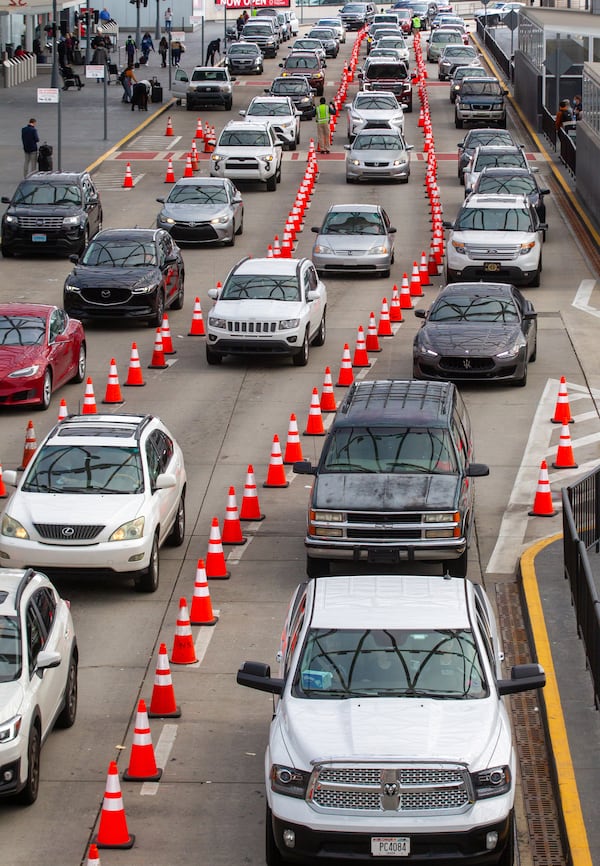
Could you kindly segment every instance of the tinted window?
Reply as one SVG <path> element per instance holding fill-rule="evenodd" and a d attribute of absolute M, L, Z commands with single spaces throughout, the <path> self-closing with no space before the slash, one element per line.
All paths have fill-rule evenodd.
<path fill-rule="evenodd" d="M 418 473 L 437 474 L 456 473 L 457 465 L 452 441 L 447 431 L 440 429 L 356 427 L 339 427 L 330 437 L 322 468 L 323 472 L 404 473 Z"/>

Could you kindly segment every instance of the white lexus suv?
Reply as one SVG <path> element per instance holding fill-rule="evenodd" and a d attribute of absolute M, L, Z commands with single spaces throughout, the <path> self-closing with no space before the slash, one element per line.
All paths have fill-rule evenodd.
<path fill-rule="evenodd" d="M 283 149 L 282 136 L 277 134 L 272 124 L 264 121 L 258 122 L 230 121 L 221 132 L 210 162 L 210 175 L 214 177 L 260 181 L 266 184 L 267 190 L 275 191 L 281 176 L 282 153 Z"/>
<path fill-rule="evenodd" d="M 369 575 L 320 577 L 300 585 L 293 596 L 281 638 L 279 675 L 273 678 L 268 664 L 246 661 L 237 673 L 237 683 L 277 695 L 265 757 L 266 797 L 266 861 L 268 866 L 349 861 L 367 864 L 380 858 L 405 857 L 407 861 L 488 866 L 513 866 L 516 834 L 514 811 L 517 766 L 509 715 L 502 696 L 544 686 L 545 674 L 537 663 L 514 666 L 507 680 L 501 674 L 503 655 L 491 605 L 482 587 L 459 577 Z"/>

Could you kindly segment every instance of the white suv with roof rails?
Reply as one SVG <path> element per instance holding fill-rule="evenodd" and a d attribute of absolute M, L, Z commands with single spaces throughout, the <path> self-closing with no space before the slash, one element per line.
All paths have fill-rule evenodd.
<path fill-rule="evenodd" d="M 517 766 L 509 713 L 502 696 L 544 687 L 546 675 L 538 664 L 515 664 L 508 679 L 502 676 L 503 651 L 492 607 L 482 587 L 462 578 L 389 574 L 320 577 L 301 584 L 293 595 L 281 637 L 278 674 L 272 677 L 269 664 L 247 660 L 237 673 L 237 683 L 277 696 L 264 762 L 266 789 L 266 861 L 268 866 L 347 861 L 364 864 L 404 857 L 408 862 L 498 866 L 513 866 L 516 846 L 515 798 Z"/>
<path fill-rule="evenodd" d="M 211 176 L 241 180 L 255 180 L 265 183 L 268 191 L 275 191 L 281 178 L 283 143 L 284 136 L 276 132 L 272 124 L 268 122 L 258 122 L 230 121 L 221 132 L 214 151 L 211 156 L 209 172 Z"/>
<path fill-rule="evenodd" d="M 26 468 L 16 489 L 6 503 L 0 519 L 0 564 L 4 567 L 22 568 L 30 566 L 47 570 L 73 571 L 85 575 L 96 572 L 130 574 L 139 592 L 155 592 L 159 582 L 159 547 L 166 542 L 178 547 L 184 542 L 186 478 L 182 450 L 160 419 L 149 415 L 120 414 L 68 416 L 53 428 L 41 443 Z M 17 485 L 17 472 L 5 471 L 4 479 L 8 484 Z"/>

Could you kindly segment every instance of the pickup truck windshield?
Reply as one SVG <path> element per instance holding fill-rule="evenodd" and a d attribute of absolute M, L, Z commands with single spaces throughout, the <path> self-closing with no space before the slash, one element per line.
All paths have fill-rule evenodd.
<path fill-rule="evenodd" d="M 346 473 L 352 472 L 377 473 L 456 474 L 458 470 L 454 449 L 448 432 L 442 429 L 396 428 L 361 427 L 340 427 L 330 439 L 322 471 Z"/>

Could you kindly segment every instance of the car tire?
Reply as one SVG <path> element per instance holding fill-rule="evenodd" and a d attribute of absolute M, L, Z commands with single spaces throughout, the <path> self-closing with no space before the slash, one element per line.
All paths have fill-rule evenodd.
<path fill-rule="evenodd" d="M 180 310 L 184 307 L 185 293 L 185 277 L 183 271 L 180 274 L 179 290 L 171 306 L 172 310 Z"/>
<path fill-rule="evenodd" d="M 309 345 L 309 333 L 307 327 L 302 344 L 301 349 L 292 356 L 293 365 L 296 367 L 305 367 L 308 363 L 310 350 Z"/>
<path fill-rule="evenodd" d="M 294 141 L 289 143 L 288 147 L 289 151 L 296 151 L 297 147 L 297 144 L 295 138 Z"/>
<path fill-rule="evenodd" d="M 40 768 L 41 736 L 38 719 L 32 725 L 29 736 L 28 745 L 28 773 L 26 782 L 24 787 L 18 796 L 18 801 L 25 805 L 31 805 L 36 801 L 39 790 Z"/>
<path fill-rule="evenodd" d="M 276 191 L 277 187 L 277 183 L 276 176 L 272 176 L 267 179 L 266 184 L 267 191 L 272 192 L 272 191 Z"/>
<path fill-rule="evenodd" d="M 156 311 L 153 316 L 149 319 L 148 324 L 150 327 L 157 328 L 162 326 L 163 317 L 165 309 L 164 295 L 161 289 L 158 291 Z"/>
<path fill-rule="evenodd" d="M 452 577 L 465 578 L 467 573 L 468 557 L 468 552 L 466 549 L 459 558 L 445 562 L 445 571 Z"/>
<path fill-rule="evenodd" d="M 14 251 L 3 245 L 2 245 L 1 249 L 1 253 L 3 258 L 10 258 L 14 257 Z"/>
<path fill-rule="evenodd" d="M 532 363 L 536 362 L 537 358 L 537 335 L 536 337 L 532 353 L 529 359 L 529 362 Z"/>
<path fill-rule="evenodd" d="M 225 241 L 224 245 L 228 247 L 233 247 L 235 246 L 236 234 L 235 230 L 232 226 L 232 232 L 231 237 L 227 240 Z"/>
<path fill-rule="evenodd" d="M 538 288 L 541 282 L 542 263 L 541 256 L 540 258 L 539 265 L 532 280 L 531 280 L 529 284 L 531 287 Z"/>
<path fill-rule="evenodd" d="M 282 866 L 285 862 L 275 842 L 272 823 L 272 814 L 271 810 L 267 805 L 266 809 L 265 826 L 265 859 L 267 866 Z"/>
<path fill-rule="evenodd" d="M 72 380 L 75 383 L 82 383 L 85 379 L 87 355 L 86 344 L 82 342 L 80 346 L 76 372 Z"/>
<path fill-rule="evenodd" d="M 186 99 L 186 110 L 188 111 L 192 111 L 193 109 L 193 103 L 188 99 Z"/>
<path fill-rule="evenodd" d="M 463 128 L 463 121 L 455 112 L 455 126 L 458 130 Z M 464 179 L 463 182 L 464 184 Z"/>
<path fill-rule="evenodd" d="M 509 837 L 505 848 L 498 863 L 498 866 L 514 866 L 515 860 L 515 852 L 517 847 L 516 838 L 516 824 L 514 816 L 514 812 L 511 812 L 509 822 Z"/>
<path fill-rule="evenodd" d="M 181 546 L 184 542 L 185 530 L 185 522 L 186 518 L 185 511 L 185 489 L 180 498 L 174 523 L 167 539 L 169 545 L 175 547 Z"/>
<path fill-rule="evenodd" d="M 225 102 L 224 107 L 226 111 L 231 111 L 233 102 L 232 97 Z"/>
<path fill-rule="evenodd" d="M 71 655 L 64 695 L 64 705 L 56 721 L 56 726 L 65 729 L 72 727 L 75 722 L 77 711 L 78 685 L 77 681 L 78 673 L 78 659 L 75 650 Z"/>
<path fill-rule="evenodd" d="M 42 386 L 42 395 L 38 408 L 42 411 L 46 411 L 49 407 L 51 401 L 52 391 L 52 374 L 50 368 L 46 368 L 44 375 Z"/>
<path fill-rule="evenodd" d="M 346 178 L 346 183 L 349 184 L 353 184 L 356 182 L 356 178 L 351 177 L 347 175 Z"/>
<path fill-rule="evenodd" d="M 307 557 L 306 564 L 306 573 L 309 578 L 316 578 L 329 575 L 330 571 L 330 560 Z"/>
<path fill-rule="evenodd" d="M 527 383 L 527 375 L 528 371 L 527 367 L 527 363 L 525 363 L 525 367 L 523 375 L 521 378 L 515 379 L 513 381 L 514 386 L 519 387 L 525 387 Z"/>
<path fill-rule="evenodd" d="M 220 353 L 214 352 L 206 345 L 206 360 L 209 366 L 216 366 L 220 365 L 222 361 L 222 357 Z"/>
<path fill-rule="evenodd" d="M 244 217 L 242 212 L 242 216 L 238 227 L 236 233 L 239 237 L 243 234 L 244 224 Z"/>
<path fill-rule="evenodd" d="M 325 344 L 327 331 L 326 314 L 326 310 L 325 310 L 322 317 L 316 334 L 313 340 L 313 345 L 317 347 L 321 347 Z"/>
<path fill-rule="evenodd" d="M 159 554 L 158 531 L 154 537 L 150 557 L 150 561 L 148 567 L 140 572 L 134 577 L 135 587 L 136 591 L 142 593 L 153 593 L 158 589 L 160 572 L 159 563 Z"/>

